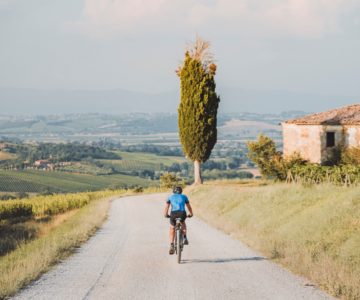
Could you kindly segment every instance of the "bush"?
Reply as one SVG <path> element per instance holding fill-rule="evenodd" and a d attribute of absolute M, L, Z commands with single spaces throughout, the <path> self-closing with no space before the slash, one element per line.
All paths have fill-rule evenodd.
<path fill-rule="evenodd" d="M 324 166 L 313 164 L 301 165 L 295 166 L 288 170 L 288 174 L 287 179 L 288 182 L 294 182 L 306 184 L 310 184 L 331 183 L 339 185 L 360 185 L 360 167 L 358 166 L 347 165 L 335 166 Z"/>
<path fill-rule="evenodd" d="M 311 164 L 302 159 L 300 155 L 296 153 L 286 161 L 276 149 L 274 141 L 264 135 L 260 135 L 258 141 L 248 143 L 249 152 L 248 156 L 255 162 L 264 176 L 288 182 L 297 182 L 307 184 L 332 183 L 342 185 L 356 185 L 360 184 L 360 148 L 352 148 L 345 150 L 341 147 L 337 147 L 329 156 L 325 165 Z"/>
<path fill-rule="evenodd" d="M 90 201 L 102 198 L 119 193 L 118 191 L 99 191 L 101 192 L 68 194 L 61 194 L 50 196 L 39 196 L 29 199 L 5 201 L 0 201 L 0 220 L 18 217 L 41 216 L 49 216 L 66 212 L 73 209 L 80 208 L 90 203 Z"/>
<path fill-rule="evenodd" d="M 33 211 L 31 203 L 26 203 L 22 201 L 18 200 L 20 201 L 12 200 L 14 201 L 4 201 L 0 203 L 0 220 L 19 217 L 29 217 L 33 215 Z"/>
<path fill-rule="evenodd" d="M 343 151 L 341 156 L 341 160 L 343 164 L 355 165 L 359 166 L 360 164 L 360 147 L 353 147 Z"/>
<path fill-rule="evenodd" d="M 138 193 L 142 193 L 144 191 L 143 187 L 135 187 L 133 190 L 133 192 Z"/>
<path fill-rule="evenodd" d="M 282 180 L 286 180 L 286 166 L 280 152 L 276 150 L 275 142 L 270 138 L 262 134 L 258 137 L 258 141 L 250 142 L 247 143 L 248 149 L 248 157 L 257 165 L 260 170 L 261 174 L 265 177 L 273 178 Z"/>
<path fill-rule="evenodd" d="M 185 185 L 184 181 L 173 173 L 164 173 L 164 174 L 160 176 L 160 187 L 165 188 L 172 188 L 175 186 L 180 186 L 184 187 Z"/>

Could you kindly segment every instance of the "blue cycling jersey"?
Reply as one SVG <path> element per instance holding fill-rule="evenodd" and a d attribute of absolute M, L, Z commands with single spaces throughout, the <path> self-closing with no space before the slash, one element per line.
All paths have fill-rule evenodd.
<path fill-rule="evenodd" d="M 173 194 L 168 198 L 167 203 L 171 204 L 171 212 L 180 211 L 185 211 L 185 204 L 188 203 L 189 203 L 189 201 L 186 195 L 180 194 Z"/>

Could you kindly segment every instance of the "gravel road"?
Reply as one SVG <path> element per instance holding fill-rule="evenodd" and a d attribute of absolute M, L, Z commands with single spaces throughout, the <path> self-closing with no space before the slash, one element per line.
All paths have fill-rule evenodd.
<path fill-rule="evenodd" d="M 122 198 L 113 201 L 108 219 L 100 231 L 73 255 L 44 275 L 37 281 L 16 295 L 13 299 L 107 299 L 248 299 L 333 299 L 308 283 L 305 279 L 295 276 L 251 250 L 238 241 L 195 218 L 188 220 L 190 245 L 186 247 L 183 253 L 184 262 L 178 266 L 175 256 L 168 255 L 168 220 L 162 217 L 165 194 L 145 195 Z"/>

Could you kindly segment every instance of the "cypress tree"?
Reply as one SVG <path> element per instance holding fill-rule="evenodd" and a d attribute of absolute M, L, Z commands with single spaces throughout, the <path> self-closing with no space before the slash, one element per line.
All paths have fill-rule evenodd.
<path fill-rule="evenodd" d="M 198 37 L 195 43 L 189 51 L 186 51 L 184 60 L 182 66 L 176 71 L 180 79 L 181 98 L 178 110 L 178 121 L 180 141 L 184 152 L 194 163 L 194 174 L 195 184 L 202 184 L 201 171 L 201 164 L 208 160 L 212 150 L 217 141 L 217 112 L 220 99 L 215 91 L 216 86 L 214 78 L 216 71 L 216 66 L 213 62 L 212 56 L 208 50 L 210 44 L 204 41 Z"/>

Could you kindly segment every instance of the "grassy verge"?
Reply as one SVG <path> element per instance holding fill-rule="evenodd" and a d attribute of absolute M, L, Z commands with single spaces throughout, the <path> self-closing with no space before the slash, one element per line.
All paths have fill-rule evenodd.
<path fill-rule="evenodd" d="M 274 184 L 259 186 L 253 182 L 249 181 L 243 184 L 228 182 L 213 182 L 197 188 L 192 188 L 188 191 L 196 214 L 221 229 L 232 234 L 243 241 L 251 247 L 282 264 L 294 272 L 308 278 L 333 295 L 345 299 L 360 299 L 360 187 L 343 188 L 330 185 L 320 185 L 309 187 L 304 187 L 300 185 Z"/>
<path fill-rule="evenodd" d="M 121 194 L 125 195 L 126 191 L 105 191 L 101 192 L 92 193 L 92 200 L 85 206 L 58 215 L 32 219 L 12 224 L 13 219 L 8 223 L 1 223 L 2 230 L 7 227 L 12 233 L 21 237 L 14 250 L 5 255 L 0 258 L 0 299 L 13 295 L 16 291 L 38 277 L 49 269 L 54 264 L 68 255 L 77 247 L 89 238 L 99 227 L 106 218 L 111 196 L 119 195 Z"/>

